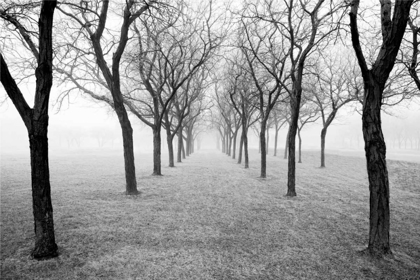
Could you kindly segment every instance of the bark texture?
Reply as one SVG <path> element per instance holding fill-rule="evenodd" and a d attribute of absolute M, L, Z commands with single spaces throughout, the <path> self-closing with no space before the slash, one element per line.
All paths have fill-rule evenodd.
<path fill-rule="evenodd" d="M 14 104 L 24 122 L 28 132 L 30 149 L 31 175 L 32 193 L 35 239 L 35 246 L 32 252 L 32 256 L 37 259 L 41 259 L 55 257 L 59 254 L 55 239 L 53 216 L 53 209 L 51 199 L 51 190 L 49 174 L 48 139 L 48 127 L 49 119 L 48 112 L 49 98 L 53 80 L 52 71 L 53 52 L 52 47 L 52 40 L 53 18 L 57 1 L 42 1 L 40 16 L 38 21 L 39 33 L 39 51 L 34 51 L 38 64 L 35 72 L 36 80 L 36 87 L 34 105 L 33 110 L 29 107 L 15 81 L 9 72 L 8 67 L 1 53 L 0 56 L 0 79 L 8 95 Z"/>
<path fill-rule="evenodd" d="M 386 162 L 386 147 L 381 126 L 381 109 L 384 87 L 395 62 L 408 20 L 411 5 L 413 1 L 407 0 L 399 0 L 395 1 L 393 17 L 391 20 L 391 1 L 381 1 L 381 21 L 383 42 L 376 60 L 371 69 L 368 68 L 359 40 L 359 34 L 357 24 L 357 16 L 359 1 L 353 0 L 351 4 L 350 22 L 352 42 L 362 74 L 364 83 L 364 94 L 362 118 L 363 131 L 363 135 L 365 143 L 365 151 L 369 184 L 370 198 L 370 214 L 369 239 L 367 251 L 370 255 L 381 256 L 391 253 L 389 241 L 390 216 L 389 201 L 390 198 L 388 174 Z"/>

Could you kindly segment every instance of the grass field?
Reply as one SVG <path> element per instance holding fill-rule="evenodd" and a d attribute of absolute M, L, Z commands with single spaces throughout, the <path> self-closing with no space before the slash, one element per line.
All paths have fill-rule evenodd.
<path fill-rule="evenodd" d="M 112 152 L 105 154 L 91 152 L 60 154 L 51 154 L 50 163 L 56 237 L 60 253 L 59 258 L 43 261 L 32 260 L 29 256 L 34 236 L 30 184 L 30 170 L 27 156 L 1 156 L 1 279 L 420 279 L 420 164 L 400 161 L 388 161 L 391 187 L 391 242 L 393 256 L 381 260 L 371 259 L 359 252 L 367 245 L 369 196 L 365 163 L 363 158 L 327 155 L 327 169 L 318 168 L 318 153 L 303 153 L 303 163 L 297 167 L 297 198 L 285 198 L 287 162 L 280 158 L 268 157 L 268 179 L 259 179 L 259 154 L 251 150 L 250 170 L 245 170 L 232 159 L 218 151 L 199 151 L 174 168 L 163 167 L 163 177 L 151 177 L 151 155 L 136 155 L 138 182 L 142 195 L 132 197 L 124 195 L 123 154 Z"/>

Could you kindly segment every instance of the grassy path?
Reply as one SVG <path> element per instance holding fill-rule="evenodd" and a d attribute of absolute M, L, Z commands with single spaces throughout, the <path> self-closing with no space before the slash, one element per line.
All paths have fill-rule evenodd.
<path fill-rule="evenodd" d="M 33 238 L 29 168 L 26 158 L 2 158 L 1 195 L 1 279 L 252 279 L 415 279 L 420 273 L 420 164 L 390 161 L 392 228 L 391 237 L 394 257 L 383 260 L 371 260 L 357 252 L 366 245 L 368 225 L 368 200 L 367 177 L 363 159 L 328 155 L 326 169 L 318 169 L 318 154 L 304 154 L 303 163 L 298 165 L 297 198 L 285 198 L 287 164 L 285 160 L 268 156 L 268 179 L 259 179 L 259 155 L 253 150 L 251 154 L 251 169 L 245 170 L 233 160 L 218 151 L 200 151 L 174 168 L 163 167 L 164 176 L 158 177 L 151 176 L 150 155 L 141 155 L 136 157 L 139 189 L 143 192 L 139 197 L 124 196 L 122 159 L 119 154 L 78 154 L 51 156 L 51 180 L 57 240 L 61 255 L 57 259 L 40 262 L 28 258 Z"/>

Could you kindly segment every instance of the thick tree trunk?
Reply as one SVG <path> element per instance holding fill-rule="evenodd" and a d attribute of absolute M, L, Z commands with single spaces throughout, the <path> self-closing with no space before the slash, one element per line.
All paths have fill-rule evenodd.
<path fill-rule="evenodd" d="M 244 141 L 243 140 L 243 130 L 241 133 L 239 148 L 238 162 L 236 163 L 241 164 L 242 162 L 243 146 Z"/>
<path fill-rule="evenodd" d="M 51 190 L 49 174 L 48 137 L 48 126 L 49 118 L 48 114 L 50 93 L 53 82 L 52 66 L 53 58 L 53 50 L 52 46 L 53 36 L 53 15 L 58 1 L 42 1 L 40 14 L 38 22 L 39 32 L 39 47 L 37 51 L 33 51 L 38 63 L 35 73 L 36 79 L 36 86 L 34 104 L 33 109 L 29 107 L 15 81 L 11 75 L 7 65 L 1 53 L 0 54 L 0 81 L 15 106 L 23 121 L 27 129 L 29 138 L 30 150 L 31 176 L 32 195 L 34 222 L 35 242 L 35 246 L 31 253 L 34 258 L 39 259 L 55 257 L 58 255 L 55 239 L 53 216 L 53 209 L 51 199 Z"/>
<path fill-rule="evenodd" d="M 117 114 L 119 121 L 121 127 L 123 140 L 124 160 L 125 166 L 126 188 L 126 194 L 130 195 L 134 195 L 138 194 L 136 176 L 135 168 L 134 151 L 133 136 L 133 132 L 126 110 L 121 110 L 115 103 L 115 110 Z"/>
<path fill-rule="evenodd" d="M 169 157 L 169 167 L 175 167 L 174 162 L 174 153 L 173 142 L 173 138 L 171 134 L 171 132 L 170 131 L 168 135 L 167 133 L 167 141 Z"/>
<path fill-rule="evenodd" d="M 157 126 L 153 128 L 153 174 L 151 175 L 158 175 L 158 176 L 162 175 L 161 170 L 161 135 L 160 126 Z"/>
<path fill-rule="evenodd" d="M 181 139 L 182 146 L 181 144 L 182 150 L 182 159 L 186 159 L 186 155 L 185 146 L 183 139 Z"/>
<path fill-rule="evenodd" d="M 259 144 L 261 151 L 261 168 L 260 177 L 262 178 L 266 178 L 266 159 L 267 155 L 266 150 L 266 140 L 265 136 L 266 132 L 266 122 L 264 119 L 261 123 L 260 136 L 260 142 L 259 140 L 260 146 Z"/>
<path fill-rule="evenodd" d="M 274 154 L 272 155 L 277 156 L 277 152 L 278 140 L 278 131 L 280 131 L 276 128 L 275 134 L 274 147 Z"/>
<path fill-rule="evenodd" d="M 178 137 L 177 158 L 177 162 L 180 163 L 182 162 L 181 158 L 182 154 L 183 143 L 182 134 L 182 127 L 180 127 L 178 133 Z"/>
<path fill-rule="evenodd" d="M 49 176 L 48 142 L 47 134 L 48 124 L 48 116 L 44 115 L 41 121 L 33 121 L 33 132 L 29 133 L 31 168 L 32 190 L 35 236 L 35 246 L 32 252 L 33 258 L 46 258 L 58 256 L 57 247 L 55 241 L 53 217 L 53 209 L 51 199 L 51 190 Z"/>
<path fill-rule="evenodd" d="M 286 196 L 296 196 L 295 182 L 296 176 L 295 178 L 296 167 L 295 163 L 296 137 L 298 125 L 299 112 L 300 100 L 292 101 L 291 108 L 291 118 L 288 136 L 288 151 L 289 155 L 288 160 L 288 179 L 287 186 L 288 188 Z"/>
<path fill-rule="evenodd" d="M 390 216 L 389 201 L 390 198 L 388 174 L 386 162 L 386 147 L 381 126 L 381 102 L 382 90 L 380 86 L 375 84 L 375 80 L 371 76 L 370 86 L 365 87 L 365 99 L 363 110 L 362 120 L 363 128 L 363 133 L 365 144 L 365 151 L 367 163 L 367 169 L 369 182 L 370 198 L 370 217 L 369 238 L 368 251 L 374 255 L 381 255 L 391 253 L 389 241 Z"/>
<path fill-rule="evenodd" d="M 324 127 L 321 131 L 321 167 L 325 167 L 325 142 L 327 131 L 327 127 Z"/>

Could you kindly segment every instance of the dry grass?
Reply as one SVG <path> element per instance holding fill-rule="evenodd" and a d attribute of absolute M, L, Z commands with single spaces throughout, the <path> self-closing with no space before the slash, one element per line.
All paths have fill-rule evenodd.
<path fill-rule="evenodd" d="M 298 165 L 297 198 L 285 198 L 287 162 L 281 158 L 268 157 L 268 179 L 259 179 L 259 156 L 255 151 L 251 151 L 251 169 L 245 170 L 225 155 L 215 151 L 207 152 L 203 151 L 195 154 L 175 168 L 163 168 L 164 177 L 151 177 L 150 155 L 137 155 L 138 184 L 143 194 L 135 197 L 125 196 L 122 155 L 114 153 L 103 154 L 95 153 L 51 155 L 51 178 L 57 242 L 60 250 L 60 257 L 45 261 L 32 260 L 29 256 L 33 241 L 29 164 L 26 156 L 3 156 L 1 165 L 1 279 L 291 279 L 420 279 L 420 165 L 415 163 L 388 161 L 391 186 L 391 240 L 394 257 L 381 260 L 370 259 L 358 252 L 367 244 L 368 218 L 368 187 L 364 159 L 358 158 L 328 155 L 326 169 L 318 168 L 318 153 L 303 153 L 303 164 Z"/>

